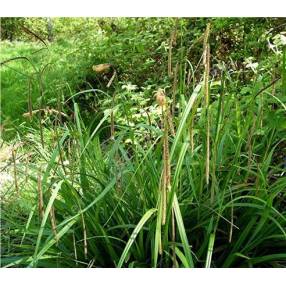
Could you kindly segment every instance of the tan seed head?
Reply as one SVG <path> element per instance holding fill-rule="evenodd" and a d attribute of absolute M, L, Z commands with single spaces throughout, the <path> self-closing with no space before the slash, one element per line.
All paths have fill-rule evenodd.
<path fill-rule="evenodd" d="M 94 65 L 92 68 L 94 72 L 95 71 L 97 73 L 102 73 L 108 71 L 111 66 L 111 64 L 109 64 L 105 63 L 105 64 Z"/>
<path fill-rule="evenodd" d="M 165 93 L 163 89 L 159 88 L 156 93 L 155 95 L 156 97 L 157 104 L 160 106 L 165 106 L 166 102 L 166 97 Z"/>

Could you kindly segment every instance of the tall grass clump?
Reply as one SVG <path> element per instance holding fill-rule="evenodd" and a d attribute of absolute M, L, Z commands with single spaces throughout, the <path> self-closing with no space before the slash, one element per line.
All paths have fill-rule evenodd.
<path fill-rule="evenodd" d="M 215 62 L 212 46 L 212 27 L 208 24 L 205 31 L 196 42 L 200 49 L 200 63 L 192 62 L 182 40 L 177 55 L 174 43 L 176 33 L 185 28 L 175 21 L 165 63 L 170 85 L 154 88 L 146 101 L 140 105 L 135 99 L 143 94 L 130 84 L 123 88 L 115 78 L 105 91 L 93 87 L 70 94 L 54 106 L 55 112 L 43 113 L 40 119 L 29 109 L 31 125 L 18 126 L 14 140 L 1 143 L 1 169 L 13 176 L 1 193 L 1 267 L 286 267 L 286 228 L 285 125 L 280 118 L 285 118 L 285 48 L 280 61 L 279 78 L 274 83 L 263 69 L 253 76 L 253 80 L 242 87 L 240 83 L 240 71 L 230 71 L 225 63 L 220 63 L 218 74 L 214 75 L 212 69 Z M 91 114 L 87 122 L 79 97 L 89 92 L 106 96 L 105 110 L 98 115 Z M 134 104 L 129 104 L 125 98 L 133 100 Z M 137 104 L 140 109 L 134 117 Z"/>

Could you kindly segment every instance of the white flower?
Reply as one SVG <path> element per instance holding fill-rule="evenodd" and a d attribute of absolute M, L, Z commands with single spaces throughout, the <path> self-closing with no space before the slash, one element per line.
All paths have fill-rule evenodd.
<path fill-rule="evenodd" d="M 286 36 L 281 33 L 282 34 L 278 34 L 275 36 L 274 36 L 273 40 L 274 38 L 274 44 L 279 47 L 280 46 L 285 46 L 286 44 Z"/>
<path fill-rule="evenodd" d="M 254 58 L 252 57 L 248 57 L 250 58 L 246 58 L 244 63 L 246 68 L 250 68 L 255 74 L 257 72 L 258 64 L 257 62 L 253 62 Z"/>
<path fill-rule="evenodd" d="M 132 83 L 127 83 L 127 84 L 122 86 L 122 89 L 126 89 L 128 91 L 136 90 L 137 88 L 137 86 L 135 85 L 130 84 Z"/>

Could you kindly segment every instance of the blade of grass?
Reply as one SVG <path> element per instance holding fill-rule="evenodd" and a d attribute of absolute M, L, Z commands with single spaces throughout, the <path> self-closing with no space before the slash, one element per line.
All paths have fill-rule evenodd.
<path fill-rule="evenodd" d="M 213 232 L 210 236 L 209 241 L 208 250 L 205 266 L 205 268 L 210 268 L 212 259 L 212 255 L 214 246 L 215 239 L 215 235 Z"/>
<path fill-rule="evenodd" d="M 140 231 L 144 225 L 149 219 L 157 210 L 158 209 L 151 209 L 147 211 L 141 219 L 133 231 L 125 247 L 123 252 L 117 265 L 118 268 L 121 268 L 124 263 L 129 251 L 137 236 Z"/>
<path fill-rule="evenodd" d="M 34 253 L 34 257 L 33 266 L 36 266 L 37 264 L 37 257 L 40 244 L 44 229 L 50 212 L 53 205 L 54 201 L 55 200 L 63 182 L 64 181 L 61 181 L 57 183 L 54 190 L 53 190 L 49 201 L 43 217 L 39 231 L 38 237 L 36 243 L 35 251 Z"/>

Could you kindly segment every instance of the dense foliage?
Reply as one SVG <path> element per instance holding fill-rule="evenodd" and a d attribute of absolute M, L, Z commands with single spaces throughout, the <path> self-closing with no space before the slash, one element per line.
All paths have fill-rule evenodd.
<path fill-rule="evenodd" d="M 1 25 L 1 128 L 2 137 L 0 153 L 1 223 L 1 266 L 7 267 L 286 267 L 286 44 L 285 19 L 265 18 L 188 18 L 184 19 L 162 18 L 2 18 Z"/>

